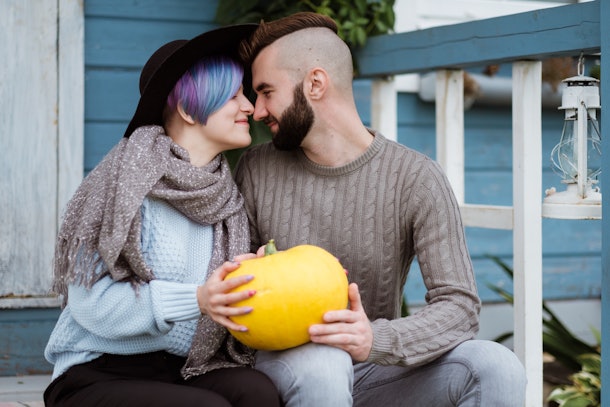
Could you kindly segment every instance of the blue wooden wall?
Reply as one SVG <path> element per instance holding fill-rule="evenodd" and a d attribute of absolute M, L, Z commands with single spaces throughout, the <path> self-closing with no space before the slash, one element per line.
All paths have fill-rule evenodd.
<path fill-rule="evenodd" d="M 149 55 L 163 43 L 178 38 L 190 38 L 213 27 L 217 0 L 86 0 L 85 8 L 85 171 L 90 171 L 120 138 L 137 104 L 139 71 Z M 543 224 L 544 254 L 544 298 L 549 299 L 600 298 L 601 289 L 601 221 L 565 221 L 545 220 Z M 512 204 L 512 181 L 511 177 L 512 153 L 510 108 L 484 107 L 476 105 L 466 112 L 466 199 L 467 203 Z M 0 312 L 0 375 L 48 373 L 52 368 L 41 356 L 49 334 L 59 313 L 57 309 L 26 309 Z M 486 283 L 499 284 L 511 289 L 512 283 L 486 255 L 501 256 L 509 262 L 512 257 L 512 232 L 469 228 L 467 234 L 481 296 L 487 303 L 501 300 L 486 287 Z M 400 142 L 434 157 L 435 153 L 434 118 L 434 104 L 420 101 L 417 95 L 404 93 L 398 96 L 398 138 Z M 562 114 L 553 109 L 545 109 L 543 115 L 543 143 L 545 163 L 561 132 Z M 370 80 L 356 80 L 355 87 L 358 108 L 366 124 L 370 124 Z M 423 302 L 424 288 L 416 264 L 407 284 L 406 295 L 412 305 Z M 559 186 L 559 179 L 546 166 L 543 187 Z M 540 195 L 532 198 L 541 201 L 544 191 L 540 191 Z"/>
<path fill-rule="evenodd" d="M 139 71 L 149 55 L 161 44 L 176 38 L 190 38 L 213 27 L 217 0 L 157 0 L 148 2 L 112 0 L 88 0 L 85 4 L 85 62 L 86 66 L 85 95 L 85 171 L 89 171 L 120 138 L 137 104 Z M 504 108 L 479 106 L 475 105 L 465 115 L 466 202 L 512 205 L 512 169 L 511 112 L 510 105 Z M 601 222 L 543 220 L 544 276 L 544 295 L 546 299 L 599 298 L 601 290 Z M 501 256 L 509 263 L 512 258 L 512 231 L 504 231 L 468 228 L 467 236 L 475 267 L 481 297 L 485 302 L 500 301 L 499 297 L 486 287 L 488 283 L 512 287 L 512 283 L 494 262 L 488 260 L 487 255 Z M 420 101 L 417 95 L 404 93 L 398 97 L 398 141 L 434 157 L 435 153 L 434 104 Z M 554 109 L 545 109 L 543 115 L 543 163 L 549 163 L 550 151 L 560 138 L 563 120 L 562 113 Z M 370 80 L 356 80 L 355 87 L 358 107 L 365 123 L 370 123 Z M 409 301 L 416 304 L 423 301 L 424 287 L 416 267 L 409 280 L 406 292 Z M 558 178 L 547 165 L 544 170 L 543 187 L 555 186 L 561 188 Z M 541 200 L 545 191 L 541 191 L 534 199 Z"/>
<path fill-rule="evenodd" d="M 85 172 L 90 171 L 121 137 L 135 109 L 139 97 L 138 84 L 140 70 L 152 52 L 166 42 L 180 38 L 188 39 L 215 26 L 213 22 L 218 0 L 85 0 L 85 8 Z M 50 373 L 53 367 L 43 358 L 43 351 L 51 331 L 59 315 L 59 308 L 47 309 L 17 309 L 0 311 L 0 376 Z"/>
<path fill-rule="evenodd" d="M 86 0 L 85 6 L 85 171 L 91 170 L 114 144 L 121 138 L 138 102 L 139 94 L 138 86 L 140 70 L 150 55 L 159 47 L 169 41 L 182 38 L 189 39 L 200 33 L 215 27 L 213 22 L 218 0 L 149 0 L 144 2 L 135 0 Z"/>
<path fill-rule="evenodd" d="M 85 43 L 86 80 L 85 123 L 85 171 L 89 171 L 120 138 L 137 104 L 139 71 L 149 55 L 163 43 L 176 38 L 189 38 L 212 27 L 217 0 L 150 1 L 145 4 L 135 1 L 122 1 L 88 0 L 86 4 Z M 567 221 L 545 220 L 543 225 L 544 247 L 544 296 L 548 299 L 598 298 L 601 290 L 600 252 L 601 248 L 601 221 Z M 511 107 L 499 108 L 480 107 L 476 105 L 466 113 L 466 202 L 511 205 L 512 200 Z M 512 232 L 469 228 L 466 232 L 475 267 L 481 296 L 484 301 L 500 301 L 498 297 L 487 287 L 487 283 L 498 284 L 508 287 L 513 285 L 498 267 L 485 256 L 490 254 L 505 258 L 509 263 L 512 256 Z M 400 142 L 434 157 L 435 153 L 434 118 L 434 104 L 420 101 L 415 94 L 401 94 L 398 99 L 399 117 L 398 137 Z M 554 109 L 545 109 L 543 117 L 543 162 L 548 163 L 551 150 L 559 139 L 563 121 L 562 113 Z M 359 111 L 366 123 L 370 123 L 370 81 L 358 80 L 355 86 Z M 425 290 L 416 268 L 411 275 L 406 292 L 411 303 L 422 303 Z M 560 188 L 559 179 L 547 165 L 544 172 L 543 188 L 554 186 Z M 541 200 L 545 191 L 541 191 L 540 196 L 531 198 Z"/>
<path fill-rule="evenodd" d="M 4 309 L 0 311 L 0 376 L 49 374 L 52 370 L 52 366 L 43 358 L 43 351 L 51 332 L 60 313 L 59 309 L 55 308 L 47 309 Z M 0 406 L 4 403 L 0 402 Z"/>
<path fill-rule="evenodd" d="M 120 138 L 138 100 L 137 86 L 140 69 L 150 54 L 160 45 L 175 38 L 188 38 L 213 27 L 212 21 L 217 1 L 184 0 L 169 2 L 161 0 L 148 2 L 89 0 L 85 4 L 85 61 L 86 65 L 85 98 L 85 172 L 89 171 Z M 544 243 L 544 295 L 546 299 L 598 298 L 601 291 L 601 270 L 599 264 L 601 248 L 601 221 L 567 221 L 545 220 L 543 225 Z M 466 202 L 512 205 L 512 150 L 510 108 L 488 108 L 475 106 L 466 113 Z M 495 264 L 485 256 L 490 254 L 505 258 L 508 263 L 512 257 L 512 232 L 469 228 L 467 234 L 482 299 L 489 302 L 501 300 L 487 287 L 487 283 L 512 287 L 511 283 Z M 415 94 L 400 94 L 398 101 L 399 117 L 398 138 L 400 142 L 434 157 L 435 153 L 434 119 L 434 104 L 421 102 Z M 548 164 L 551 150 L 560 137 L 563 121 L 562 113 L 554 109 L 545 109 L 543 116 L 543 163 Z M 370 123 L 370 81 L 360 79 L 355 85 L 359 109 L 365 122 Z M 425 290 L 416 268 L 411 275 L 406 294 L 411 303 L 422 303 Z M 543 188 L 554 186 L 561 188 L 558 178 L 547 165 L 544 169 Z M 531 198 L 541 200 L 545 191 L 541 191 L 540 196 Z"/>
<path fill-rule="evenodd" d="M 465 182 L 465 202 L 475 204 L 512 205 L 512 164 L 511 107 L 480 107 L 476 104 L 465 112 L 465 159 L 466 163 Z M 543 219 L 543 244 L 544 260 L 543 293 L 545 300 L 599 298 L 601 293 L 601 221 L 572 221 Z M 486 284 L 500 285 L 507 289 L 512 290 L 512 282 L 487 255 L 499 256 L 510 265 L 512 258 L 512 231 L 475 228 L 466 228 L 467 239 L 475 269 L 480 296 L 484 302 L 502 301 Z M 414 94 L 400 93 L 398 99 L 398 141 L 435 158 L 435 104 L 423 102 Z M 563 125 L 563 113 L 551 108 L 543 110 L 543 189 L 554 186 L 561 190 L 560 178 L 550 169 L 550 152 L 559 139 Z M 425 288 L 416 264 L 415 269 L 410 273 L 405 292 L 410 303 L 415 305 L 423 303 Z M 370 109 L 369 104 L 370 84 L 369 80 L 358 80 L 355 89 L 359 110 L 365 122 L 370 122 Z M 531 199 L 541 201 L 544 195 L 544 190 Z"/>

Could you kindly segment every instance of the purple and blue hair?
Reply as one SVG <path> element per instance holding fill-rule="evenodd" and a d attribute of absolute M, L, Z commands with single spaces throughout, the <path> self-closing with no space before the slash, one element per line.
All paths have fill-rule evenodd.
<path fill-rule="evenodd" d="M 174 111 L 180 103 L 185 112 L 202 124 L 206 124 L 209 116 L 227 103 L 238 91 L 242 83 L 244 72 L 241 65 L 227 56 L 212 56 L 202 58 L 187 71 L 177 82 L 167 98 L 167 106 Z"/>

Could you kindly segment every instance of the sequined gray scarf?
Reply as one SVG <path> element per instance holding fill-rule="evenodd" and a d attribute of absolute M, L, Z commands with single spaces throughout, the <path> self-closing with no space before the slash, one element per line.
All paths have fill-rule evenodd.
<path fill-rule="evenodd" d="M 205 166 L 198 168 L 191 165 L 187 151 L 173 142 L 159 125 L 139 127 L 129 138 L 123 138 L 83 181 L 68 204 L 56 242 L 53 291 L 63 296 L 63 305 L 67 303 L 67 287 L 71 284 L 79 284 L 89 287 L 107 274 L 117 281 L 130 281 L 137 292 L 138 286 L 154 279 L 154 272 L 145 263 L 141 250 L 141 222 L 140 207 L 146 195 L 165 200 L 190 219 L 198 223 L 213 225 L 214 245 L 209 270 L 213 270 L 228 259 L 249 250 L 249 232 L 242 198 L 233 180 L 226 159 L 220 155 Z M 221 326 L 203 314 L 199 321 L 189 356 L 182 372 L 185 379 L 219 368 L 254 364 L 253 351 L 239 343 Z"/>

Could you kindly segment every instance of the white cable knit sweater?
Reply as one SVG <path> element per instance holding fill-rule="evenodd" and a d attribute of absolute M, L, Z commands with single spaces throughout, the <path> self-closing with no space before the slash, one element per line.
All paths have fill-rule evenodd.
<path fill-rule="evenodd" d="M 374 343 L 368 361 L 380 364 L 420 365 L 433 360 L 464 341 L 473 338 L 478 330 L 480 305 L 458 206 L 448 181 L 438 164 L 421 154 L 375 133 L 374 141 L 362 156 L 342 167 L 324 167 L 311 162 L 302 151 L 280 152 L 268 143 L 249 149 L 242 157 L 236 172 L 236 180 L 244 197 L 250 222 L 253 251 L 273 237 L 279 250 L 306 243 L 321 246 L 337 256 L 348 271 L 349 281 L 358 283 L 365 310 L 373 325 Z M 417 257 L 427 289 L 427 305 L 419 313 L 400 319 L 402 294 L 410 264 Z"/>

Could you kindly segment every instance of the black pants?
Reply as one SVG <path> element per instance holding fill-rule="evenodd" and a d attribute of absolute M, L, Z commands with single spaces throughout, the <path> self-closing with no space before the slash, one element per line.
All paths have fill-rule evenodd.
<path fill-rule="evenodd" d="M 186 359 L 162 352 L 125 356 L 106 354 L 90 362 L 72 367 L 49 385 L 44 394 L 45 406 L 83 407 L 94 406 L 118 407 L 122 406 L 135 407 L 139 406 L 154 407 L 195 406 L 199 407 L 218 406 L 263 407 L 280 405 L 278 392 L 268 377 L 262 373 L 251 368 L 241 367 L 219 369 L 185 381 L 179 373 Z"/>

